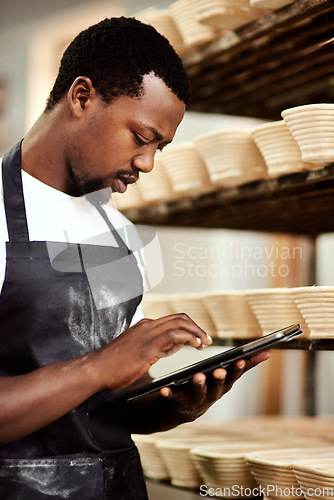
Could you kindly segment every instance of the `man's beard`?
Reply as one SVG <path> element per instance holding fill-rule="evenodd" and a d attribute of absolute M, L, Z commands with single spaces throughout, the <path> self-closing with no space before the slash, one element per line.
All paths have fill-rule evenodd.
<path fill-rule="evenodd" d="M 88 179 L 84 179 L 78 175 L 70 168 L 69 170 L 73 183 L 76 187 L 79 196 L 85 196 L 87 200 L 94 205 L 101 205 L 106 204 L 109 202 L 112 192 L 112 187 L 105 187 L 105 180 L 98 178 Z"/>

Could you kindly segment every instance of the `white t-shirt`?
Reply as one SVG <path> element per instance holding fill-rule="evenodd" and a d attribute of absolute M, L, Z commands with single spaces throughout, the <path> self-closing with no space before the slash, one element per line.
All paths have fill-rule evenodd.
<path fill-rule="evenodd" d="M 72 197 L 41 182 L 22 170 L 22 180 L 28 227 L 30 241 L 51 241 L 69 243 L 85 243 L 113 246 L 117 247 L 118 245 L 114 237 L 107 227 L 105 222 L 95 207 L 88 202 L 85 197 Z M 140 247 L 139 236 L 137 243 L 133 237 L 134 225 L 122 214 L 110 205 L 104 205 L 103 207 L 111 223 L 121 236 L 127 246 L 134 252 L 140 270 L 144 278 L 144 269 L 138 251 Z M 3 197 L 1 158 L 0 161 L 0 184 L 1 188 L 0 209 L 0 291 L 3 284 L 6 266 L 6 253 L 5 244 L 8 240 L 8 236 Z M 134 324 L 144 317 L 139 306 L 130 324 Z M 131 228 L 131 241 L 127 240 L 127 228 Z"/>

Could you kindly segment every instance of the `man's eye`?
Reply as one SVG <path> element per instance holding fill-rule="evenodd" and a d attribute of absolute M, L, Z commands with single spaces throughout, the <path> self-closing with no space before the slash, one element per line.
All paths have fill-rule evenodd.
<path fill-rule="evenodd" d="M 137 144 L 140 145 L 147 145 L 148 143 L 149 142 L 145 142 L 138 134 L 134 133 L 133 134 L 134 136 Z"/>

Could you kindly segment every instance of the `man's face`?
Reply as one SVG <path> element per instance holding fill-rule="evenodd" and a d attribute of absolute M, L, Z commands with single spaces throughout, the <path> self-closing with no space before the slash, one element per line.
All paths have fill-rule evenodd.
<path fill-rule="evenodd" d="M 99 95 L 90 100 L 85 110 L 84 117 L 76 122 L 68 145 L 66 161 L 68 172 L 74 186 L 73 190 L 74 194 L 79 195 L 109 187 L 114 191 L 122 193 L 126 191 L 127 184 L 135 182 L 138 178 L 140 173 L 146 173 L 152 171 L 156 151 L 172 141 L 177 128 L 183 118 L 185 110 L 185 104 L 176 97 L 160 78 L 150 74 L 143 77 L 143 92 L 140 98 L 134 98 L 127 96 L 122 96 L 110 104 L 106 104 Z"/>

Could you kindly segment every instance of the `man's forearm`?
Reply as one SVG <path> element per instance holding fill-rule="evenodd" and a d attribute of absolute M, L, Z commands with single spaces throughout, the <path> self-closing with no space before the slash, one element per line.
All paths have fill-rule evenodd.
<path fill-rule="evenodd" d="M 9 377 L 0 377 L 0 444 L 5 444 L 18 439 L 32 433 L 67 413 L 98 391 L 99 387 L 95 382 L 87 355 L 72 360 L 55 363 L 44 367 L 24 375 Z"/>

